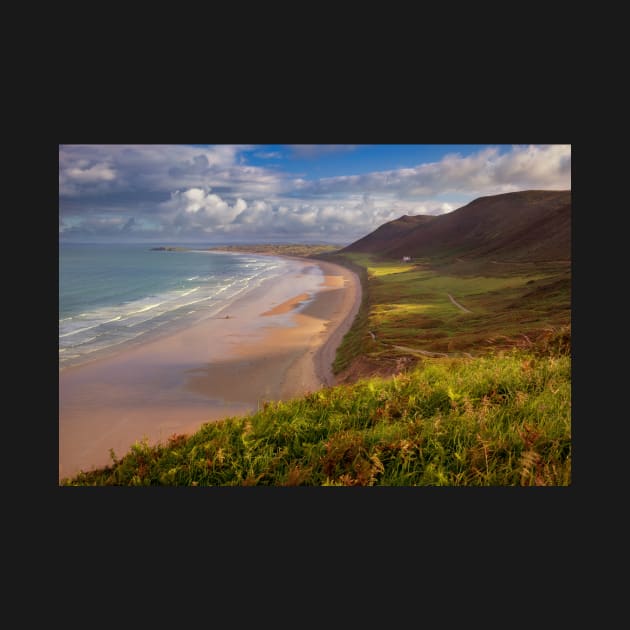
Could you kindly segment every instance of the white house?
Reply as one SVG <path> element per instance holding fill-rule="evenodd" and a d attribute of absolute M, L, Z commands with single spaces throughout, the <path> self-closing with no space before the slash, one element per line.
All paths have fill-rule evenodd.
<path fill-rule="evenodd" d="M 409 262 L 411 261 L 411 257 L 409 256 L 403 256 L 402 261 L 405 262 Z"/>

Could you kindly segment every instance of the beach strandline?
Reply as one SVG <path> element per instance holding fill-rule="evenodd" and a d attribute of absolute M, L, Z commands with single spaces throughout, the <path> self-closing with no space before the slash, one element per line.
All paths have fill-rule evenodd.
<path fill-rule="evenodd" d="M 70 477 L 81 472 L 111 464 L 110 448 L 119 458 L 135 443 L 145 439 L 151 444 L 166 441 L 172 434 L 192 434 L 206 422 L 252 413 L 268 401 L 294 398 L 333 384 L 332 362 L 337 348 L 355 318 L 361 302 L 361 286 L 357 275 L 341 266 L 326 262 L 288 257 L 299 263 L 290 274 L 268 280 L 235 301 L 219 316 L 202 321 L 163 337 L 153 339 L 96 361 L 64 370 L 59 374 L 59 479 Z M 321 269 L 322 281 L 311 294 L 304 291 L 304 277 Z"/>

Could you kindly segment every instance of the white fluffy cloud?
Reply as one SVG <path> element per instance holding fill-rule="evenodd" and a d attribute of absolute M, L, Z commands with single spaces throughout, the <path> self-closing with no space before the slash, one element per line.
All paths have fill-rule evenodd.
<path fill-rule="evenodd" d="M 570 171 L 571 148 L 568 144 L 541 146 L 513 147 L 509 153 L 499 154 L 498 148 L 489 148 L 469 156 L 448 155 L 438 162 L 423 164 L 416 167 L 358 175 L 325 178 L 312 182 L 301 180 L 296 184 L 303 195 L 339 194 L 358 191 L 374 193 L 388 193 L 398 197 L 411 197 L 422 198 L 453 192 L 472 192 L 476 195 L 495 194 L 523 189 L 566 189 L 571 187 Z"/>
<path fill-rule="evenodd" d="M 67 179 L 72 181 L 90 183 L 102 181 L 110 181 L 116 178 L 116 171 L 106 164 L 102 163 L 97 163 L 90 166 L 86 164 L 84 160 L 80 160 L 75 167 L 69 168 L 64 172 Z"/>
<path fill-rule="evenodd" d="M 493 146 L 467 156 L 447 155 L 439 161 L 406 168 L 355 175 L 305 180 L 280 171 L 246 164 L 242 156 L 245 146 L 223 145 L 208 147 L 159 145 L 99 146 L 60 146 L 59 159 L 60 230 L 64 235 L 134 235 L 148 238 L 220 240 L 258 239 L 325 240 L 336 242 L 349 242 L 404 214 L 442 214 L 453 210 L 480 196 L 526 189 L 571 189 L 571 145 L 515 146 L 503 153 Z M 298 145 L 292 147 L 293 155 L 305 156 L 350 149 L 339 145 Z"/>
<path fill-rule="evenodd" d="M 235 202 L 231 205 L 218 195 L 211 192 L 211 188 L 191 188 L 182 192 L 176 191 L 171 195 L 171 199 L 162 205 L 163 209 L 174 216 L 175 224 L 188 227 L 197 227 L 202 229 L 211 228 L 222 230 L 247 209 L 247 203 L 241 198 L 237 198 Z"/>
<path fill-rule="evenodd" d="M 140 191 L 162 192 L 167 197 L 173 190 L 198 186 L 226 187 L 238 184 L 244 192 L 272 192 L 280 185 L 278 176 L 262 168 L 237 164 L 238 153 L 250 147 L 243 145 L 218 145 L 210 147 L 202 147 L 171 145 L 71 145 L 59 147 L 59 196 L 103 195 L 112 193 L 121 194 Z"/>
<path fill-rule="evenodd" d="M 328 200 L 284 200 L 272 202 L 261 199 L 247 202 L 241 197 L 230 203 L 208 189 L 195 188 L 173 193 L 170 200 L 163 204 L 164 220 L 170 217 L 169 221 L 179 236 L 192 237 L 196 230 L 205 236 L 228 237 L 294 238 L 341 241 L 357 238 L 385 223 L 404 214 L 440 214 L 453 210 L 456 206 L 444 202 L 414 203 L 395 201 L 368 195 L 354 195 L 340 202 L 332 202 Z"/>

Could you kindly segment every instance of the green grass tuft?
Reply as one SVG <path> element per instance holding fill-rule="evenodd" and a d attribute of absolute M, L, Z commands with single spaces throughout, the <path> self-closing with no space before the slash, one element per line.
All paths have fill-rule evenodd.
<path fill-rule="evenodd" d="M 292 401 L 272 403 L 252 416 L 207 424 L 191 437 L 173 436 L 168 444 L 153 446 L 138 442 L 125 456 L 107 468 L 79 474 L 61 485 L 239 485 L 375 485 L 398 486 L 452 485 L 569 485 L 571 477 L 570 360 L 569 355 L 541 356 L 517 350 L 477 359 L 429 359 L 422 368 L 387 379 L 364 379 L 351 386 L 336 386 Z"/>

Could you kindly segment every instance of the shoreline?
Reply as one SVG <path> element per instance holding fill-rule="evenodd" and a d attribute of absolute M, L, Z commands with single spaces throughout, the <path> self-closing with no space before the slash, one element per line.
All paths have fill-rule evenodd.
<path fill-rule="evenodd" d="M 335 383 L 331 366 L 338 346 L 352 323 L 361 303 L 361 287 L 358 277 L 351 271 L 333 263 L 306 258 L 279 256 L 297 263 L 286 277 L 271 279 L 236 299 L 229 307 L 228 317 L 211 318 L 108 356 L 86 364 L 65 368 L 59 375 L 59 479 L 71 477 L 79 472 L 111 464 L 110 449 L 120 458 L 136 442 L 145 439 L 151 444 L 165 441 L 173 434 L 192 434 L 207 422 L 253 413 L 266 401 L 287 400 Z"/>
<path fill-rule="evenodd" d="M 62 361 L 61 353 L 67 349 L 60 349 L 59 370 L 62 372 L 69 369 L 79 368 L 91 363 L 114 356 L 129 349 L 178 332 L 209 318 L 226 318 L 225 314 L 233 304 L 253 290 L 257 289 L 261 283 L 274 276 L 261 279 L 257 279 L 253 285 L 238 291 L 217 305 L 212 313 L 208 314 L 195 308 L 186 314 L 182 314 L 156 327 L 143 330 L 140 335 L 126 339 L 122 339 L 112 344 L 91 351 L 91 352 L 73 356 L 64 356 Z M 239 256 L 237 252 L 194 250 L 190 249 L 189 252 L 207 253 L 230 256 Z M 271 256 L 272 258 L 283 259 L 290 258 L 285 256 Z M 250 254 L 261 258 L 269 256 Z M 74 352 L 70 348 L 70 353 Z"/>

